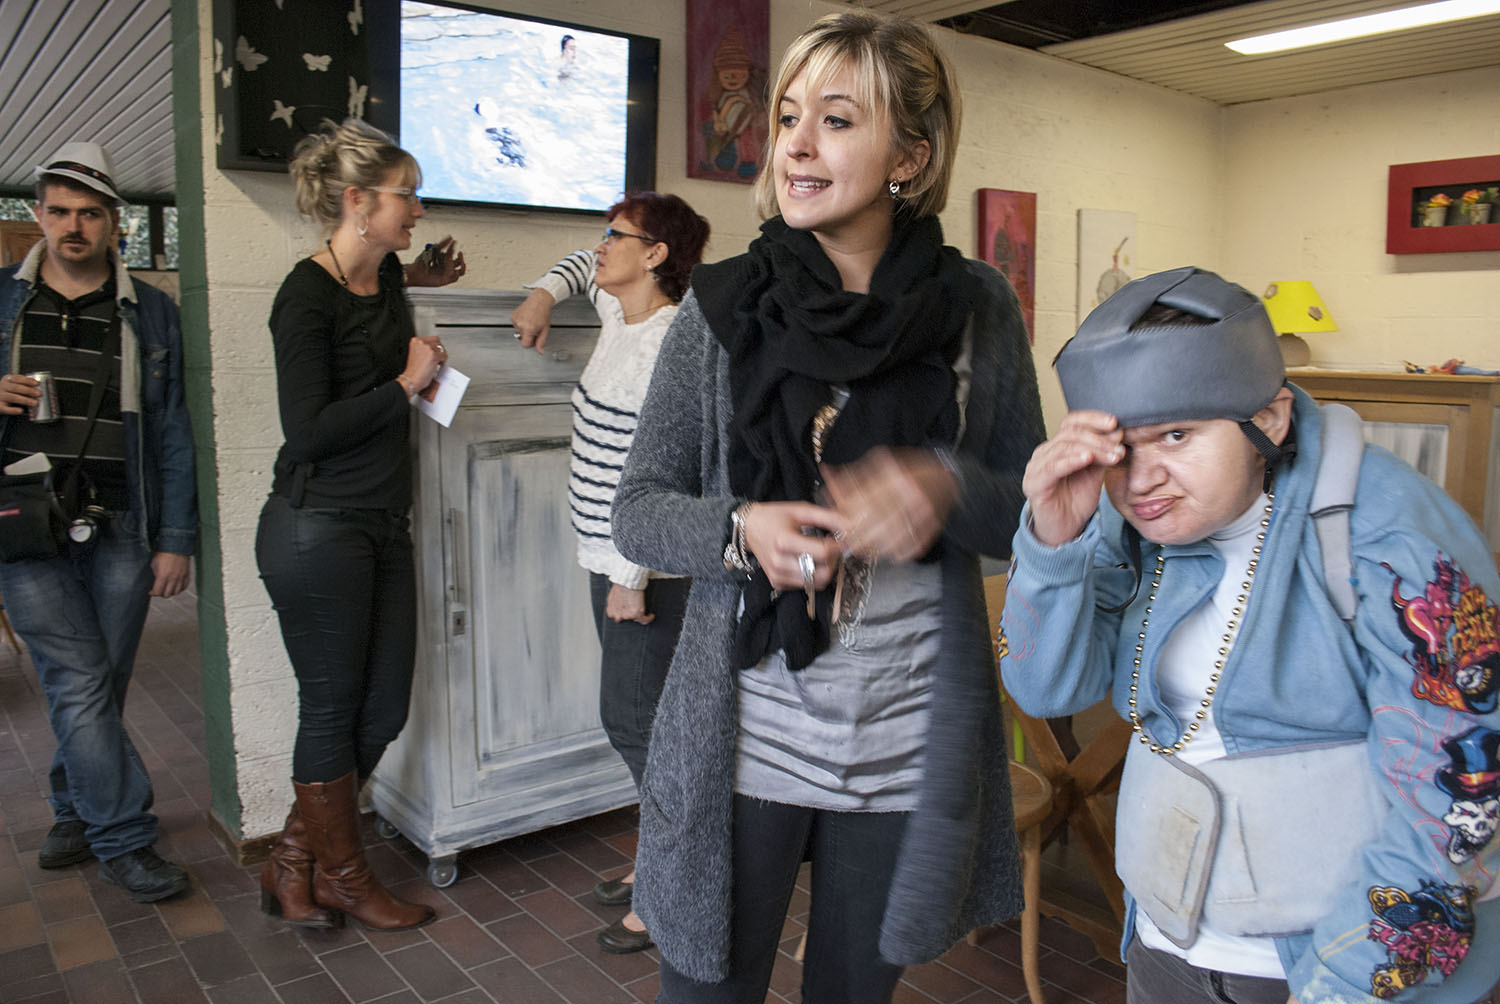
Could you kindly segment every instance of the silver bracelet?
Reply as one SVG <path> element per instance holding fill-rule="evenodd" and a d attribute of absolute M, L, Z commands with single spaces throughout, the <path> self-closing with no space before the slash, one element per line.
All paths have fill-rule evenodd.
<path fill-rule="evenodd" d="M 724 549 L 724 562 L 726 569 L 752 575 L 758 567 L 754 557 L 747 547 L 745 518 L 754 503 L 747 503 L 735 509 L 730 515 L 731 525 L 730 538 Z"/>

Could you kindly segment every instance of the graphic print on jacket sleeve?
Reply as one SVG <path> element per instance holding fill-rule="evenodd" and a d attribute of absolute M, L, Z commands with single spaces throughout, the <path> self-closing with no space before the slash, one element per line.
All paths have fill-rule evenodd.
<path fill-rule="evenodd" d="M 1500 731 L 1480 726 L 1444 741 L 1442 747 L 1451 762 L 1438 770 L 1436 785 L 1453 799 L 1449 810 L 1442 818 L 1450 827 L 1448 857 L 1454 864 L 1462 864 L 1470 860 L 1491 841 L 1500 818 Z"/>
<path fill-rule="evenodd" d="M 1397 887 L 1372 887 L 1367 895 L 1375 916 L 1370 922 L 1369 939 L 1379 943 L 1387 949 L 1387 964 L 1376 967 L 1371 976 L 1371 994 L 1377 998 L 1390 999 L 1403 989 L 1423 982 L 1433 969 L 1445 976 L 1451 975 L 1466 955 L 1474 932 L 1473 897 L 1475 888 L 1422 880 L 1419 891 L 1411 893 Z"/>
<path fill-rule="evenodd" d="M 1411 688 L 1414 696 L 1439 706 L 1473 714 L 1486 714 L 1495 710 L 1500 686 L 1500 608 L 1441 552 L 1434 561 L 1434 578 L 1417 594 L 1403 599 L 1399 574 L 1392 588 L 1392 601 L 1403 631 L 1414 643 L 1410 658 L 1416 675 Z"/>

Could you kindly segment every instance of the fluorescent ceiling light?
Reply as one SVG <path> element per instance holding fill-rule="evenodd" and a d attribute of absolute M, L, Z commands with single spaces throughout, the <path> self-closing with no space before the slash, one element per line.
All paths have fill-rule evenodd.
<path fill-rule="evenodd" d="M 1438 2 L 1344 19 L 1227 42 L 1226 47 L 1242 54 L 1260 54 L 1310 46 L 1439 23 L 1500 13 L 1500 0 L 1445 0 Z"/>

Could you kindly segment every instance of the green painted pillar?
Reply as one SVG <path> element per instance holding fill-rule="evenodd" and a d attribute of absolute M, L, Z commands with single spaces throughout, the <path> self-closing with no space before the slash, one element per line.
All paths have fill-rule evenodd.
<path fill-rule="evenodd" d="M 230 695 L 229 667 L 220 534 L 204 221 L 205 186 L 204 177 L 203 109 L 200 81 L 200 0 L 172 0 L 173 110 L 176 187 L 179 227 L 181 313 L 185 347 L 186 392 L 196 443 L 199 512 L 202 526 L 197 579 L 203 705 L 213 813 L 234 837 L 242 836 Z"/>

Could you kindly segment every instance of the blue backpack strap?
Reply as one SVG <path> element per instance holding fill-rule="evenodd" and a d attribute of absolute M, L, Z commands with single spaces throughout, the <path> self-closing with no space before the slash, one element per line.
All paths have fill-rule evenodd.
<path fill-rule="evenodd" d="M 1338 614 L 1345 622 L 1352 623 L 1358 603 L 1353 581 L 1350 523 L 1349 514 L 1354 505 L 1360 466 L 1364 450 L 1363 423 L 1358 414 L 1345 405 L 1329 404 L 1321 407 L 1322 428 L 1320 461 L 1309 508 L 1321 550 L 1326 590 Z"/>

